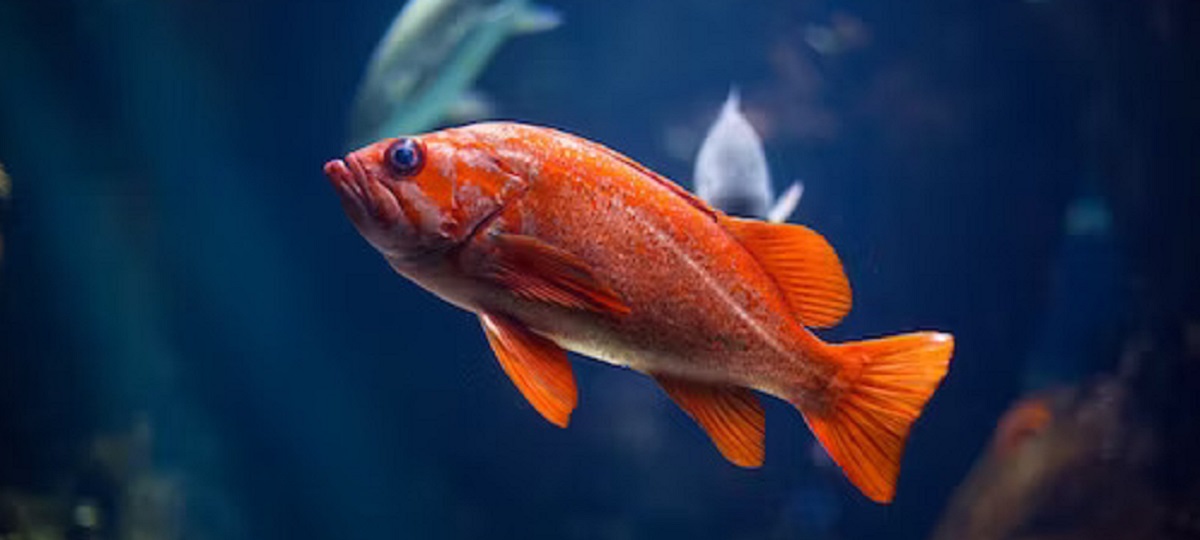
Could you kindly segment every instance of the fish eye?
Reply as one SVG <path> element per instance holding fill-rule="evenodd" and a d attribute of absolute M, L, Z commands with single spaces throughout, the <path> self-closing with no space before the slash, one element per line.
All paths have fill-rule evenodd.
<path fill-rule="evenodd" d="M 390 167 L 398 174 L 402 176 L 412 176 L 418 173 L 424 165 L 424 151 L 423 146 L 419 141 L 409 138 L 401 138 L 388 147 L 386 154 L 386 158 Z"/>

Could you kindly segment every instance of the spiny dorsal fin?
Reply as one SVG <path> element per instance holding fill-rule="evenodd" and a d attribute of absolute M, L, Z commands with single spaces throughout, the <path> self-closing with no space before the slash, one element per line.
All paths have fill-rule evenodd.
<path fill-rule="evenodd" d="M 765 417 L 760 402 L 751 390 L 727 385 L 715 385 L 685 380 L 665 375 L 658 374 L 653 376 L 670 397 L 703 428 L 723 456 L 731 462 L 742 467 L 760 467 L 764 457 Z"/>
<path fill-rule="evenodd" d="M 798 320 L 807 327 L 828 327 L 837 324 L 851 309 L 852 295 L 849 283 L 836 252 L 821 235 L 804 226 L 789 224 L 778 224 L 740 218 L 724 217 L 721 222 L 752 254 L 779 286 Z"/>
<path fill-rule="evenodd" d="M 596 142 L 585 139 L 569 133 L 558 131 L 562 134 L 575 140 L 579 143 L 595 149 L 627 165 L 648 177 L 655 182 L 664 187 L 687 203 L 709 216 L 714 221 L 718 220 L 721 214 L 706 202 L 676 183 L 623 154 Z"/>
<path fill-rule="evenodd" d="M 566 307 L 617 315 L 629 313 L 630 309 L 613 289 L 602 283 L 595 277 L 587 263 L 570 253 L 530 236 L 511 234 L 498 234 L 493 237 L 495 254 L 487 273 L 488 278 L 523 298 L 550 303 Z"/>
<path fill-rule="evenodd" d="M 519 322 L 504 315 L 484 313 L 480 315 L 480 320 L 490 345 L 503 369 L 531 405 L 547 420 L 560 427 L 567 427 L 569 417 L 577 402 L 577 390 L 571 366 L 564 350 L 552 341 L 531 331 Z"/>

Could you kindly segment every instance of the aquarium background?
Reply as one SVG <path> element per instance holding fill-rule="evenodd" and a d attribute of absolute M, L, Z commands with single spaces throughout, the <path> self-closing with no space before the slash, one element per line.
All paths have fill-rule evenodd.
<path fill-rule="evenodd" d="M 950 372 L 912 432 L 894 505 L 880 507 L 861 496 L 824 457 L 792 407 L 767 398 L 767 460 L 759 471 L 726 464 L 701 431 L 644 376 L 575 357 L 580 402 L 567 431 L 544 422 L 498 369 L 475 320 L 395 275 L 346 220 L 320 168 L 343 151 L 347 112 L 367 57 L 402 2 L 66 0 L 0 2 L 0 219 L 0 533 L 41 528 L 69 538 L 377 538 L 926 538 L 1012 400 L 1031 390 L 1116 370 L 1131 339 L 1197 328 L 1197 192 L 1200 188 L 1197 3 L 1181 0 L 1122 1 L 876 2 L 702 0 L 679 2 L 545 0 L 564 16 L 561 28 L 506 42 L 477 82 L 497 103 L 497 117 L 553 126 L 598 140 L 689 186 L 693 154 L 731 85 L 740 89 L 747 114 L 762 133 L 777 189 L 800 177 L 807 187 L 795 220 L 819 230 L 839 250 L 855 290 L 855 309 L 842 325 L 818 334 L 834 342 L 924 328 L 952 331 L 957 345 Z"/>

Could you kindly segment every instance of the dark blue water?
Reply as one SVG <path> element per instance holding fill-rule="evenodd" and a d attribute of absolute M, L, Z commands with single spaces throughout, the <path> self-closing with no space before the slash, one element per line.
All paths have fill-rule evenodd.
<path fill-rule="evenodd" d="M 145 474 L 167 476 L 188 502 L 175 520 L 190 538 L 924 538 L 989 437 L 1002 410 L 1029 386 L 1115 368 L 1124 334 L 1196 318 L 1195 247 L 1200 105 L 1196 96 L 1198 9 L 1186 1 L 893 2 L 553 1 L 566 22 L 551 33 L 515 38 L 503 47 L 478 81 L 505 118 L 561 127 L 615 148 L 687 185 L 692 156 L 672 148 L 672 135 L 699 138 L 732 83 L 762 130 L 777 189 L 796 176 L 807 184 L 796 220 L 822 232 L 839 251 L 855 289 L 855 309 L 842 325 L 819 335 L 836 342 L 925 328 L 952 331 L 958 342 L 950 373 L 912 433 L 894 505 L 873 505 L 821 459 L 803 422 L 790 406 L 768 399 L 767 464 L 754 472 L 732 467 L 646 377 L 576 357 L 580 402 L 567 431 L 550 426 L 528 406 L 498 368 L 474 319 L 396 276 L 351 226 L 321 173 L 323 161 L 340 155 L 349 106 L 364 63 L 400 2 L 76 1 L 0 2 L 0 161 L 12 180 L 12 199 L 4 205 L 0 297 L 0 487 L 58 500 L 98 499 L 110 518 L 99 537 L 118 538 L 124 475 L 90 472 L 95 438 L 147 422 L 154 430 Z M 1099 196 L 1112 214 L 1111 228 L 1073 244 L 1066 215 L 1081 195 Z M 821 53 L 805 37 L 847 23 L 854 29 L 841 50 Z"/>

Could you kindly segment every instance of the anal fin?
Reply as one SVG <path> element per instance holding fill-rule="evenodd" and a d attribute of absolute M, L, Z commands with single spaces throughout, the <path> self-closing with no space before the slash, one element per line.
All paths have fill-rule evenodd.
<path fill-rule="evenodd" d="M 547 420 L 560 427 L 567 427 L 569 417 L 577 402 L 577 391 L 572 369 L 565 351 L 552 341 L 531 331 L 519 322 L 505 315 L 484 313 L 479 317 L 490 345 L 503 369 L 531 405 Z"/>
<path fill-rule="evenodd" d="M 761 467 L 764 457 L 765 417 L 762 406 L 757 397 L 751 390 L 733 386 L 702 383 L 659 374 L 653 376 L 674 402 L 692 417 L 704 430 L 724 457 L 734 464 L 743 467 Z"/>

